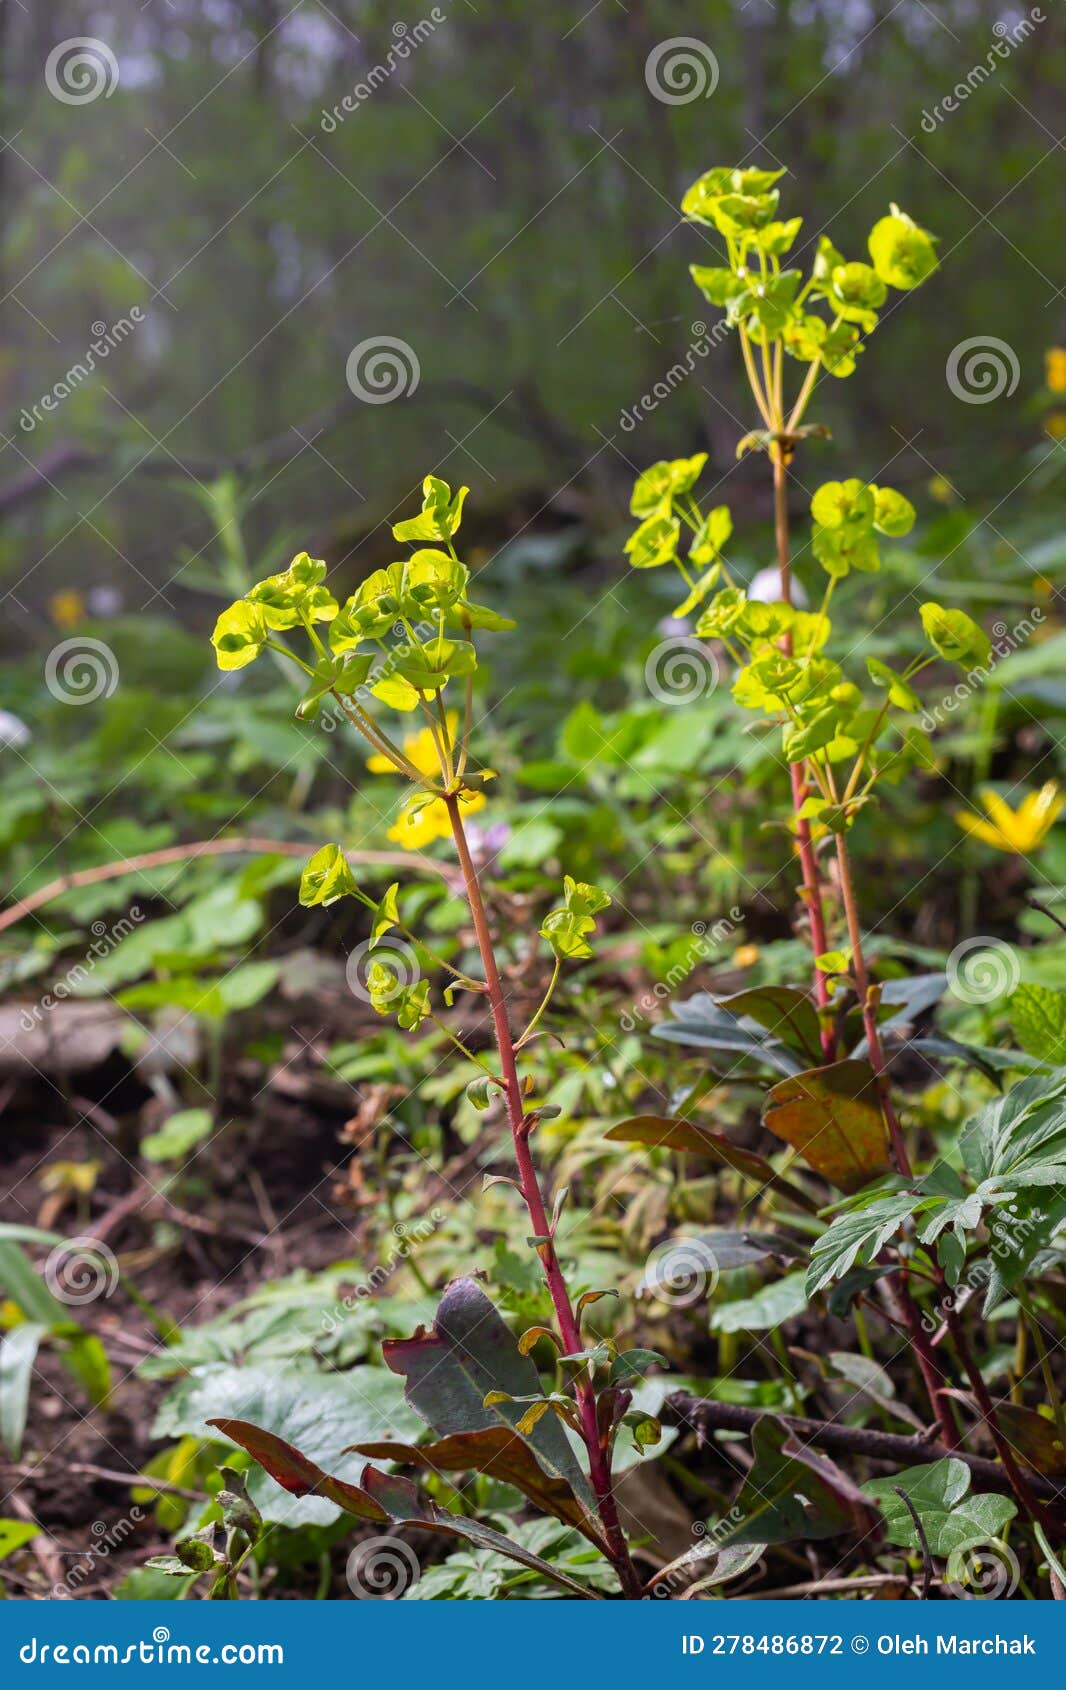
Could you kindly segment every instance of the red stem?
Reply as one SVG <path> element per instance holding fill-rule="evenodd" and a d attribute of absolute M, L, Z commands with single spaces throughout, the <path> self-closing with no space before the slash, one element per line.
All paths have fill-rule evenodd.
<path fill-rule="evenodd" d="M 789 765 L 797 844 L 804 884 L 806 905 L 810 924 L 810 939 L 813 958 L 828 951 L 820 877 L 809 824 L 799 813 L 808 795 L 803 763 Z M 791 583 L 787 494 L 787 468 L 779 449 L 773 459 L 774 485 L 775 535 L 782 598 L 786 604 L 791 604 Z M 815 966 L 813 972 L 814 997 L 820 1009 L 828 1004 L 828 982 L 823 972 Z M 823 1025 L 821 1036 L 823 1054 L 827 1063 L 835 1061 L 835 1040 L 831 1026 Z M 791 637 L 786 635 L 785 648 L 791 650 Z"/>
<path fill-rule="evenodd" d="M 537 1248 L 563 1343 L 567 1354 L 577 1354 L 584 1346 L 558 1258 L 529 1143 L 530 1126 L 526 1120 L 512 1034 L 479 881 L 464 830 L 458 796 L 449 793 L 445 798 L 483 967 L 500 1060 L 508 1116 L 522 1191 L 535 1236 L 549 1240 Z M 609 1556 L 628 1599 L 641 1598 L 641 1581 L 633 1565 L 612 1492 L 609 1458 L 599 1430 L 595 1391 L 589 1378 L 580 1376 L 575 1389 L 592 1482 Z"/>

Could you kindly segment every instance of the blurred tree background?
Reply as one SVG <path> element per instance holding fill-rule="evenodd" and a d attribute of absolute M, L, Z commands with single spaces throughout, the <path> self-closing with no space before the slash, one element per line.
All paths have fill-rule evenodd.
<path fill-rule="evenodd" d="M 861 234 L 894 199 L 940 236 L 943 268 L 931 286 L 897 306 L 891 334 L 872 339 L 863 383 L 824 384 L 817 413 L 845 443 L 863 431 L 856 470 L 904 485 L 941 474 L 969 497 L 1016 486 L 1019 456 L 1042 440 L 1032 395 L 1044 384 L 1044 350 L 1066 338 L 1061 229 L 1066 12 L 1060 0 L 1029 8 L 982 0 L 460 0 L 405 7 L 369 0 L 1 0 L 3 457 L 0 485 L 9 640 L 46 597 L 65 586 L 110 583 L 134 610 L 195 585 L 213 522 L 194 496 L 228 468 L 242 472 L 250 544 L 308 543 L 339 558 L 361 543 L 430 468 L 479 486 L 479 506 L 566 516 L 583 499 L 623 499 L 634 466 L 706 444 L 734 502 L 759 479 L 732 461 L 737 436 L 752 425 L 727 348 L 690 352 L 711 312 L 685 277 L 685 263 L 710 256 L 675 208 L 687 183 L 715 162 L 789 163 L 782 204 L 814 204 L 802 245 L 827 227 L 847 256 L 863 256 Z M 989 407 L 958 400 L 944 381 L 951 348 L 972 335 L 1006 342 L 1021 372 L 1014 394 Z M 419 376 L 409 396 L 387 405 L 360 400 L 345 377 L 353 348 L 382 336 L 401 341 Z M 664 99 L 649 86 L 649 54 L 682 36 L 714 55 L 714 85 L 694 98 Z M 114 56 L 99 98 L 56 99 L 46 73 L 56 45 L 83 36 Z M 119 342 L 49 410 L 39 408 L 102 328 L 119 324 Z M 639 423 L 623 419 L 686 356 L 685 375 Z"/>

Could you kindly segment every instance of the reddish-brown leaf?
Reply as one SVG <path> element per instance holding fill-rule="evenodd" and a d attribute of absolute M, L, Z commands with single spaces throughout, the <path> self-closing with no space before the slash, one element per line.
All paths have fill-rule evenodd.
<path fill-rule="evenodd" d="M 769 1089 L 763 1120 L 767 1128 L 797 1150 L 809 1166 L 845 1193 L 856 1191 L 889 1167 L 889 1145 L 874 1072 L 866 1061 L 850 1059 L 783 1079 Z"/>

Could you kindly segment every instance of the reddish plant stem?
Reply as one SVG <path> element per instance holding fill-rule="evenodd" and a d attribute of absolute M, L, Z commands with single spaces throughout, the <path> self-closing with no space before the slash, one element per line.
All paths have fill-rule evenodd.
<path fill-rule="evenodd" d="M 445 798 L 484 972 L 505 1089 L 506 1106 L 523 1196 L 535 1236 L 548 1240 L 537 1248 L 566 1354 L 575 1354 L 584 1347 L 558 1258 L 529 1143 L 530 1125 L 526 1120 L 512 1034 L 481 889 L 463 825 L 458 796 L 449 793 Z M 590 1475 L 610 1559 L 627 1598 L 641 1599 L 642 1583 L 633 1565 L 612 1492 L 610 1465 L 599 1431 L 595 1391 L 590 1380 L 582 1374 L 574 1387 L 590 1469 Z"/>
<path fill-rule="evenodd" d="M 805 890 L 805 901 L 809 918 L 812 955 L 817 958 L 828 950 L 820 877 L 809 824 L 799 813 L 808 795 L 803 763 L 789 765 L 797 844 Z M 782 598 L 786 604 L 791 604 L 791 583 L 787 494 L 787 468 L 779 449 L 773 458 L 775 535 Z M 813 972 L 814 995 L 820 1009 L 828 1005 L 828 984 L 825 974 L 815 966 Z M 835 1039 L 831 1026 L 823 1025 L 821 1035 L 823 1054 L 827 1063 L 835 1061 Z M 790 637 L 786 636 L 786 646 L 791 647 Z"/>

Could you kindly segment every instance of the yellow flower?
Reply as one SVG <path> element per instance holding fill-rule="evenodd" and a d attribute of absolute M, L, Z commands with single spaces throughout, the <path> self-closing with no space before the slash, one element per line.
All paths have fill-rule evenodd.
<path fill-rule="evenodd" d="M 438 839 L 451 837 L 451 826 L 447 808 L 442 798 L 427 799 L 413 793 L 405 803 L 394 825 L 388 832 L 387 838 L 407 850 L 418 850 Z M 427 727 L 402 738 L 402 750 L 405 758 L 422 774 L 429 778 L 440 775 L 440 762 L 433 732 Z M 393 763 L 384 754 L 376 754 L 367 760 L 367 768 L 373 772 L 397 773 Z M 484 794 L 463 792 L 459 798 L 469 813 L 474 813 L 485 806 Z M 448 739 L 453 741 L 458 718 L 456 712 L 447 712 Z"/>
<path fill-rule="evenodd" d="M 428 778 L 440 773 L 440 764 L 433 732 L 427 727 L 405 736 L 402 741 L 402 751 L 409 762 Z M 376 754 L 367 760 L 367 768 L 373 772 L 390 773 L 397 772 L 393 763 L 384 754 Z M 449 740 L 453 740 L 458 717 L 456 712 L 448 712 L 446 716 Z"/>
<path fill-rule="evenodd" d="M 408 850 L 418 850 L 438 839 L 451 837 L 451 825 L 447 807 L 441 798 L 433 798 L 419 806 L 419 800 L 416 794 L 404 806 L 395 824 L 387 833 L 388 839 Z M 461 800 L 468 812 L 473 813 L 483 808 L 486 802 L 483 794 L 464 794 Z"/>
<path fill-rule="evenodd" d="M 50 600 L 50 608 L 53 620 L 58 627 L 65 628 L 75 627 L 84 620 L 86 607 L 82 595 L 74 589 L 56 593 Z"/>
<path fill-rule="evenodd" d="M 1066 347 L 1053 347 L 1046 350 L 1046 385 L 1051 392 L 1058 393 L 1066 393 Z"/>
<path fill-rule="evenodd" d="M 969 811 L 956 812 L 956 820 L 967 832 L 998 850 L 1024 855 L 1032 851 L 1042 842 L 1060 814 L 1064 801 L 1060 796 L 1057 782 L 1050 781 L 1037 792 L 1028 794 L 1015 811 L 995 792 L 987 788 L 981 789 L 980 798 L 988 819 Z"/>
<path fill-rule="evenodd" d="M 951 504 L 957 496 L 956 491 L 948 479 L 941 475 L 937 474 L 930 479 L 927 485 L 930 496 L 942 504 Z"/>
<path fill-rule="evenodd" d="M 1058 410 L 1049 414 L 1045 420 L 1044 426 L 1045 432 L 1051 439 L 1061 439 L 1066 437 L 1066 413 Z"/>
<path fill-rule="evenodd" d="M 746 944 L 736 948 L 732 959 L 734 966 L 740 969 L 745 969 L 754 965 L 759 959 L 761 953 L 759 946 L 752 944 Z"/>

